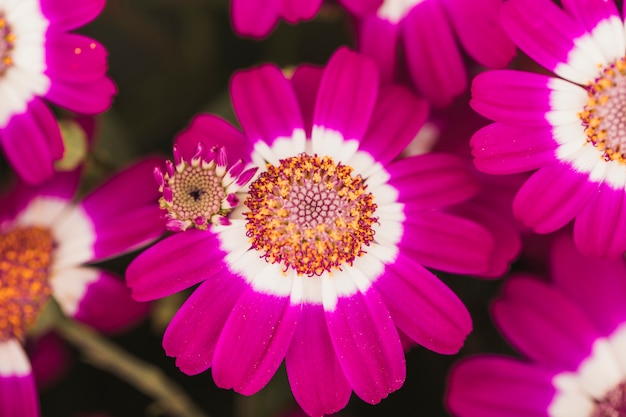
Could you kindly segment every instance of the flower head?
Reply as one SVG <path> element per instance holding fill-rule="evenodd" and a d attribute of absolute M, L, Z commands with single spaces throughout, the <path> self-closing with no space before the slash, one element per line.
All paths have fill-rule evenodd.
<path fill-rule="evenodd" d="M 0 405 L 0 415 L 39 416 L 32 369 L 23 347 L 30 329 L 36 322 L 46 304 L 53 298 L 64 313 L 104 331 L 117 331 L 145 316 L 147 306 L 134 302 L 120 279 L 105 271 L 87 265 L 137 248 L 158 237 L 164 229 L 158 206 L 156 185 L 152 189 L 144 185 L 151 182 L 151 172 L 156 160 L 146 160 L 121 173 L 79 201 L 73 201 L 81 170 L 56 174 L 53 178 L 37 186 L 18 182 L 10 192 L 0 198 L 0 392 L 17 392 L 17 396 L 4 398 Z M 114 301 L 115 309 L 108 308 Z"/>
<path fill-rule="evenodd" d="M 171 321 L 162 341 L 167 354 L 174 357 L 181 370 L 192 375 L 210 368 L 218 386 L 249 395 L 264 387 L 284 359 L 293 394 L 307 414 L 318 416 L 338 411 L 346 405 L 352 391 L 368 403 L 377 403 L 402 385 L 406 374 L 400 334 L 438 353 L 457 353 L 471 327 L 470 317 L 460 300 L 424 266 L 455 272 L 484 271 L 488 266 L 493 240 L 488 231 L 478 224 L 443 210 L 476 194 L 476 186 L 461 160 L 447 154 L 430 154 L 396 160 L 426 119 L 427 105 L 400 86 L 379 90 L 375 64 L 367 58 L 343 48 L 334 54 L 325 68 L 300 66 L 289 80 L 276 66 L 266 65 L 236 74 L 231 83 L 232 99 L 243 133 L 216 116 L 200 115 L 176 142 L 180 148 L 195 149 L 198 143 L 228 147 L 229 153 L 259 168 L 249 184 L 237 192 L 241 203 L 228 215 L 229 223 L 210 224 L 206 231 L 190 230 L 172 235 L 140 254 L 127 269 L 127 282 L 138 300 L 159 298 L 201 283 Z"/>
<path fill-rule="evenodd" d="M 175 231 L 184 231 L 191 227 L 206 230 L 210 224 L 228 224 L 227 214 L 240 202 L 235 193 L 249 181 L 256 172 L 256 168 L 245 169 L 244 161 L 239 161 L 227 170 L 228 160 L 225 148 L 217 146 L 208 151 L 202 143 L 198 143 L 195 152 L 191 157 L 186 157 L 175 145 L 173 150 L 175 162 L 166 161 L 165 171 L 159 167 L 155 168 L 154 175 L 162 195 L 159 201 L 160 206 L 166 213 L 168 229 Z"/>
<path fill-rule="evenodd" d="M 626 92 L 625 63 L 626 49 L 623 22 L 613 1 L 580 1 L 564 2 L 562 9 L 550 1 L 510 0 L 503 8 L 503 26 L 522 50 L 558 77 L 519 71 L 493 71 L 482 74 L 474 79 L 472 106 L 480 113 L 497 122 L 476 132 L 471 141 L 476 166 L 485 172 L 499 174 L 537 170 L 521 187 L 514 201 L 515 216 L 539 233 L 553 232 L 574 220 L 574 237 L 576 244 L 583 253 L 604 256 L 620 256 L 626 249 L 626 236 L 622 233 L 614 233 L 626 224 L 624 205 L 626 178 L 624 114 Z"/>
<path fill-rule="evenodd" d="M 107 67 L 106 50 L 93 39 L 68 32 L 87 23 L 96 17 L 104 6 L 104 0 L 24 0 L 13 2 L 2 0 L 0 4 L 0 100 L 3 104 L 0 108 L 0 144 L 9 162 L 23 180 L 29 183 L 39 183 L 51 177 L 54 171 L 54 161 L 63 157 L 64 147 L 58 125 L 51 111 L 42 99 L 46 99 L 57 105 L 80 114 L 93 114 L 102 112 L 109 106 L 116 89 L 106 74 Z"/>
<path fill-rule="evenodd" d="M 581 256 L 570 239 L 560 237 L 554 241 L 551 260 L 552 283 L 527 275 L 514 276 L 505 284 L 502 294 L 493 304 L 492 311 L 495 322 L 510 342 L 526 359 L 492 355 L 484 355 L 463 360 L 455 366 L 450 374 L 446 402 L 453 415 L 460 417 L 545 417 L 604 417 L 624 415 L 626 400 L 626 266 L 624 260 L 606 260 Z"/>
<path fill-rule="evenodd" d="M 382 81 L 398 80 L 407 72 L 411 82 L 421 94 L 437 107 L 449 105 L 454 98 L 467 89 L 467 76 L 463 57 L 458 41 L 468 54 L 480 64 L 492 68 L 501 68 L 506 66 L 515 54 L 515 47 L 500 25 L 499 16 L 502 0 L 451 1 L 433 0 L 339 0 L 357 18 L 359 50 L 374 59 L 380 67 Z"/>

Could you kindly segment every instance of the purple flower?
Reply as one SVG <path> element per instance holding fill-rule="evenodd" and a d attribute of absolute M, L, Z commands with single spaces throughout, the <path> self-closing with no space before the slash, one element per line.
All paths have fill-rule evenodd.
<path fill-rule="evenodd" d="M 107 53 L 103 46 L 88 37 L 67 32 L 87 23 L 96 17 L 104 6 L 104 0 L 14 0 L 3 2 L 0 6 L 0 108 L 0 143 L 9 162 L 21 177 L 28 183 L 39 183 L 51 177 L 54 171 L 53 162 L 63 157 L 64 147 L 56 120 L 42 98 L 69 110 L 82 114 L 100 113 L 109 107 L 116 88 L 106 75 L 107 65 Z"/>
<path fill-rule="evenodd" d="M 571 241 L 562 237 L 555 240 L 552 253 L 552 284 L 527 275 L 513 277 L 504 286 L 502 295 L 493 304 L 492 312 L 496 323 L 511 344 L 528 359 L 521 359 L 496 355 L 483 355 L 463 360 L 455 366 L 450 374 L 446 401 L 448 409 L 457 417 L 603 417 L 624 415 L 626 402 L 626 266 L 624 260 L 606 260 L 581 256 Z"/>
<path fill-rule="evenodd" d="M 502 0 L 339 0 L 342 4 L 356 16 L 358 21 L 359 50 L 377 61 L 383 81 L 396 79 L 405 66 L 411 81 L 418 91 L 438 108 L 447 105 L 467 88 L 467 75 L 461 51 L 457 39 L 468 54 L 480 64 L 492 68 L 500 68 L 506 66 L 515 54 L 515 46 L 502 30 L 499 18 Z M 398 49 L 402 50 L 403 62 L 399 58 Z"/>
<path fill-rule="evenodd" d="M 29 327 L 35 323 L 45 305 L 53 297 L 66 315 L 91 325 L 102 331 L 116 331 L 145 316 L 147 306 L 134 302 L 122 280 L 105 271 L 88 265 L 135 249 L 157 238 L 164 230 L 164 223 L 156 202 L 158 197 L 157 187 L 146 187 L 146 183 L 153 184 L 151 177 L 156 160 L 150 159 L 142 162 L 119 174 L 78 202 L 72 202 L 79 179 L 79 170 L 57 174 L 42 184 L 34 186 L 19 182 L 11 192 L 0 197 L 0 393 L 0 415 L 30 417 L 39 415 L 32 368 L 23 348 Z"/>
<path fill-rule="evenodd" d="M 521 187 L 512 205 L 516 216 L 539 233 L 553 232 L 574 220 L 574 240 L 583 253 L 602 256 L 620 256 L 626 249 L 626 234 L 617 232 L 626 228 L 626 211 L 625 196 L 626 176 L 624 114 L 626 91 L 626 51 L 623 21 L 613 1 L 598 0 L 563 2 L 564 10 L 548 0 L 511 0 L 504 5 L 502 16 L 504 28 L 523 51 L 558 77 L 519 71 L 493 71 L 482 74 L 474 79 L 472 105 L 475 110 L 497 122 L 478 131 L 471 140 L 476 167 L 487 173 L 502 174 L 537 170 Z"/>
<path fill-rule="evenodd" d="M 488 268 L 493 239 L 483 226 L 444 211 L 446 207 L 469 198 L 478 190 L 462 161 L 450 155 L 432 154 L 395 159 L 424 123 L 428 106 L 401 87 L 378 88 L 378 74 L 372 60 L 342 48 L 333 55 L 325 69 L 301 65 L 289 79 L 276 66 L 266 65 L 236 74 L 231 83 L 232 102 L 244 133 L 222 120 L 208 115 L 198 117 L 175 144 L 191 154 L 198 144 L 226 146 L 229 156 L 251 162 L 259 169 L 252 181 L 238 193 L 240 203 L 228 216 L 229 224 L 211 224 L 206 231 L 190 230 L 170 236 L 139 255 L 127 269 L 127 281 L 137 299 L 148 300 L 167 296 L 196 284 L 200 284 L 172 320 L 164 335 L 163 347 L 185 374 L 197 374 L 210 368 L 217 385 L 249 396 L 266 385 L 284 359 L 293 395 L 306 412 L 317 417 L 344 408 L 353 390 L 365 402 L 376 403 L 403 385 L 406 369 L 399 333 L 430 349 L 447 355 L 458 351 L 471 328 L 471 320 L 462 302 L 426 266 L 454 272 L 476 272 Z"/>

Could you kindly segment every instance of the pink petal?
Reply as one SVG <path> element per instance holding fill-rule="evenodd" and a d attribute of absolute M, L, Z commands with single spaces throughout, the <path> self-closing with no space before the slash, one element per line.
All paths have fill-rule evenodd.
<path fill-rule="evenodd" d="M 237 129 L 225 120 L 217 116 L 210 114 L 198 114 L 192 121 L 188 128 L 178 135 L 175 140 L 175 144 L 185 159 L 190 160 L 196 152 L 198 143 L 203 143 L 209 149 L 213 146 L 224 146 L 227 151 L 229 162 L 231 164 L 238 160 L 242 159 L 246 161 L 250 160 L 251 145 L 247 138 Z"/>
<path fill-rule="evenodd" d="M 238 300 L 226 322 L 216 347 L 213 362 L 213 376 L 217 386 L 227 389 L 231 388 L 244 395 L 250 395 L 256 393 L 268 383 L 283 360 L 291 342 L 300 314 L 300 307 L 289 305 L 289 299 L 259 293 L 249 288 Z"/>
<path fill-rule="evenodd" d="M 88 284 L 79 303 L 78 308 L 73 316 L 77 320 L 81 321 L 105 333 L 116 333 L 124 331 L 135 325 L 148 316 L 150 304 L 137 302 L 132 299 L 130 291 L 121 279 L 104 271 L 99 271 L 98 278 Z"/>
<path fill-rule="evenodd" d="M 61 33 L 54 35 L 49 35 L 46 42 L 46 60 L 47 67 L 45 73 L 49 76 L 53 83 L 60 80 L 72 83 L 87 83 L 97 81 L 106 76 L 107 66 L 107 50 L 99 43 L 90 38 L 81 35 L 73 34 Z"/>
<path fill-rule="evenodd" d="M 530 177 L 518 192 L 513 203 L 513 208 L 515 216 L 538 233 L 547 233 L 557 230 L 571 221 L 574 217 L 579 215 L 597 189 L 597 185 L 590 182 L 587 175 L 578 173 L 566 165 L 554 165 L 542 168 Z"/>
<path fill-rule="evenodd" d="M 386 83 L 391 82 L 396 74 L 398 55 L 397 47 L 399 40 L 400 27 L 399 25 L 380 18 L 376 15 L 368 15 L 359 22 L 359 51 L 372 58 L 377 63 L 380 73 L 381 80 Z"/>
<path fill-rule="evenodd" d="M 326 320 L 331 339 L 343 371 L 354 391 L 362 400 L 371 404 L 376 404 L 403 385 L 406 373 L 404 354 L 397 331 L 387 308 L 374 288 L 370 288 L 365 294 L 357 293 L 349 297 L 339 297 L 335 309 L 331 311 L 326 311 Z"/>
<path fill-rule="evenodd" d="M 359 148 L 371 154 L 377 162 L 384 166 L 397 157 L 415 137 L 425 122 L 428 115 L 428 103 L 414 95 L 409 90 L 399 86 L 390 86 L 381 90 L 368 127 Z"/>
<path fill-rule="evenodd" d="M 23 349 L 18 341 L 10 338 L 9 340 L 0 342 L 0 415 L 10 417 L 40 417 L 38 397 L 30 363 Z"/>
<path fill-rule="evenodd" d="M 66 0 L 62 1 L 54 0 L 40 0 L 41 8 L 44 15 L 51 23 L 51 30 L 60 32 L 77 28 L 88 23 L 98 16 L 104 7 L 106 0 Z"/>
<path fill-rule="evenodd" d="M 378 8 L 383 4 L 383 0 L 339 0 L 340 3 L 348 10 L 352 13 L 360 17 L 366 14 L 371 13 L 375 13 Z"/>
<path fill-rule="evenodd" d="M 462 93 L 467 88 L 467 79 L 465 71 L 465 67 L 449 23 L 439 1 L 427 1 L 419 4 L 412 9 L 402 22 L 404 49 L 412 81 L 423 95 L 438 108 L 449 104 L 454 97 Z"/>
<path fill-rule="evenodd" d="M 27 109 L 24 113 L 12 116 L 7 125 L 0 130 L 0 139 L 7 159 L 22 179 L 31 184 L 41 183 L 52 176 L 54 171 L 53 161 L 60 158 L 64 147 L 57 122 L 48 107 L 39 98 L 34 98 L 28 105 Z"/>
<path fill-rule="evenodd" d="M 261 38 L 266 36 L 272 31 L 278 20 L 279 14 L 280 0 L 232 0 L 231 7 L 232 24 L 236 33 L 243 36 L 249 36 L 257 38 Z"/>
<path fill-rule="evenodd" d="M 460 0 L 444 0 L 443 4 L 457 34 L 459 39 L 471 57 L 482 65 L 492 68 L 501 68 L 506 66 L 516 54 L 516 47 L 506 34 L 500 23 L 500 10 L 503 3 L 502 0 L 475 0 L 471 2 Z"/>
<path fill-rule="evenodd" d="M 490 260 L 493 252 L 494 240 L 491 234 L 482 226 L 472 221 L 446 213 L 433 211 L 426 211 L 407 217 L 404 223 L 404 234 L 398 246 L 419 263 L 428 267 L 454 273 L 481 274 L 489 268 Z"/>
<path fill-rule="evenodd" d="M 361 139 L 367 129 L 376 100 L 378 92 L 378 75 L 375 64 L 369 59 L 346 48 L 342 47 L 333 54 L 324 70 L 319 89 L 313 121 L 314 130 L 312 138 L 315 146 L 316 141 L 323 142 L 325 138 L 324 131 L 316 132 L 315 127 L 340 133 L 344 140 Z"/>
<path fill-rule="evenodd" d="M 163 346 L 167 355 L 176 358 L 176 364 L 181 371 L 189 375 L 194 375 L 204 371 L 212 365 L 214 352 L 220 335 L 229 315 L 246 286 L 240 278 L 224 271 L 204 281 L 192 294 L 174 316 L 167 328 L 163 337 Z"/>
<path fill-rule="evenodd" d="M 219 249 L 219 241 L 213 233 L 199 230 L 189 230 L 184 232 L 176 233 L 145 250 L 130 264 L 126 272 L 127 285 L 131 288 L 133 297 L 137 300 L 144 301 L 160 298 L 179 292 L 211 277 L 225 267 L 223 260 L 226 254 Z"/>
<path fill-rule="evenodd" d="M 555 289 L 536 279 L 523 277 L 508 280 L 501 296 L 493 305 L 494 319 L 504 336 L 521 352 L 533 360 L 552 368 L 574 371 L 590 353 L 594 341 L 602 336 L 594 325 L 579 307 Z"/>
<path fill-rule="evenodd" d="M 320 83 L 323 73 L 323 68 L 310 65 L 300 65 L 295 70 L 290 80 L 301 110 L 305 129 L 306 137 L 310 139 L 313 123 L 313 117 L 315 108 L 315 104 Z"/>
<path fill-rule="evenodd" d="M 547 410 L 555 394 L 555 390 L 551 383 L 554 373 L 513 358 L 495 356 L 487 356 L 475 357 L 460 362 L 451 370 L 446 395 L 446 405 L 453 415 L 460 417 L 500 417 L 504 416 L 511 417 L 548 416 Z"/>
<path fill-rule="evenodd" d="M 279 68 L 270 64 L 239 72 L 232 77 L 230 89 L 234 110 L 246 135 L 252 143 L 262 140 L 270 145 L 279 137 L 287 138 L 292 137 L 294 130 L 304 127 L 298 103 L 292 87 Z M 262 113 L 259 109 L 263 109 Z"/>
<path fill-rule="evenodd" d="M 387 183 L 399 191 L 398 201 L 405 203 L 410 210 L 421 210 L 443 207 L 466 200 L 476 194 L 478 190 L 478 184 L 472 176 L 466 163 L 456 156 L 442 153 L 429 153 L 431 154 L 418 155 L 401 159 L 392 163 L 386 168 L 391 177 Z"/>
<path fill-rule="evenodd" d="M 352 390 L 342 370 L 332 344 L 321 305 L 304 305 L 300 318 L 286 357 L 286 368 L 292 392 L 298 403 L 310 416 L 321 416 L 339 411 L 345 407 L 350 397 Z"/>
<path fill-rule="evenodd" d="M 113 97 L 117 93 L 117 89 L 112 80 L 105 76 L 89 82 L 81 82 L 61 80 L 56 80 L 51 85 L 50 89 L 45 97 L 54 103 L 69 110 L 73 111 L 79 114 L 95 114 L 102 113 L 110 107 Z"/>
<path fill-rule="evenodd" d="M 390 313 L 395 325 L 410 338 L 426 348 L 442 354 L 452 354 L 457 353 L 464 343 L 465 339 L 472 329 L 472 323 L 468 312 L 461 300 L 442 282 L 435 276 L 413 260 L 401 253 L 393 264 L 386 267 L 385 273 L 374 283 Z"/>
<path fill-rule="evenodd" d="M 322 4 L 322 0 L 282 0 L 280 4 L 280 15 L 289 23 L 293 24 L 299 21 L 313 18 L 320 8 Z"/>

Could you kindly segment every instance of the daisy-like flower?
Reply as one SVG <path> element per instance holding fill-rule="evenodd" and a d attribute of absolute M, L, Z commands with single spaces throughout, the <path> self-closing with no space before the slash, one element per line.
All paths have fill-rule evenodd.
<path fill-rule="evenodd" d="M 258 38 L 262 38 L 268 35 L 274 28 L 281 18 L 290 24 L 294 24 L 300 21 L 313 18 L 320 8 L 323 0 L 232 0 L 231 5 L 231 15 L 233 27 L 236 33 L 240 35 Z"/>
<path fill-rule="evenodd" d="M 440 107 L 447 105 L 457 96 L 467 89 L 467 76 L 464 61 L 457 39 L 468 54 L 480 64 L 492 68 L 501 68 L 506 66 L 515 54 L 515 46 L 502 30 L 499 19 L 502 0 L 339 0 L 343 5 L 355 15 L 358 21 L 359 50 L 377 61 L 383 81 L 398 79 L 405 70 L 415 88 L 435 106 Z"/>
<path fill-rule="evenodd" d="M 480 75 L 474 79 L 472 105 L 475 110 L 496 122 L 477 132 L 471 140 L 476 167 L 487 173 L 502 174 L 537 170 L 522 186 L 516 196 L 513 207 L 516 216 L 539 233 L 553 232 L 574 220 L 574 237 L 576 244 L 583 253 L 600 256 L 620 256 L 626 249 L 626 234 L 621 232 L 626 226 L 626 131 L 624 127 L 626 103 L 626 49 L 624 23 L 613 1 L 595 0 L 564 0 L 562 9 L 549 0 L 510 0 L 503 6 L 502 19 L 504 28 L 523 51 L 558 77 L 519 71 L 492 71 Z"/>
<path fill-rule="evenodd" d="M 209 115 L 199 116 L 175 144 L 191 154 L 198 144 L 225 146 L 232 157 L 253 163 L 259 170 L 251 182 L 238 193 L 241 203 L 228 215 L 229 224 L 211 224 L 206 231 L 192 230 L 174 234 L 141 253 L 127 269 L 127 281 L 136 299 L 147 300 L 167 296 L 196 284 L 200 284 L 170 322 L 162 345 L 183 372 L 194 375 L 210 368 L 217 385 L 249 396 L 266 385 L 284 359 L 293 395 L 306 412 L 317 417 L 344 408 L 353 390 L 363 400 L 374 404 L 402 386 L 406 374 L 400 334 L 438 353 L 457 353 L 472 325 L 463 303 L 427 267 L 467 273 L 486 270 L 494 239 L 481 225 L 442 210 L 475 194 L 477 188 L 463 163 L 453 156 L 436 153 L 395 160 L 403 149 L 411 141 L 426 118 L 427 105 L 401 86 L 378 90 L 378 73 L 372 60 L 343 48 L 334 54 L 324 69 L 308 66 L 298 67 L 289 80 L 276 66 L 266 65 L 234 75 L 230 93 L 243 133 L 221 119 Z"/>
<path fill-rule="evenodd" d="M 147 306 L 134 302 L 122 280 L 107 272 L 85 264 L 102 260 L 137 248 L 155 239 L 164 231 L 164 223 L 157 204 L 158 194 L 157 187 L 145 187 L 152 182 L 152 170 L 157 160 L 151 159 L 142 162 L 119 174 L 77 203 L 72 201 L 79 178 L 79 170 L 59 174 L 35 187 L 19 182 L 12 191 L 0 198 L 0 399 L 0 415 L 30 417 L 39 415 L 32 368 L 23 348 L 28 329 L 35 323 L 45 305 L 53 298 L 67 315 L 104 331 L 115 331 L 144 316 Z"/>
<path fill-rule="evenodd" d="M 504 335 L 527 359 L 521 359 L 499 355 L 483 355 L 466 359 L 456 365 L 449 376 L 446 403 L 453 415 L 460 417 L 622 417 L 626 412 L 626 267 L 624 260 L 611 260 L 581 256 L 571 240 L 562 236 L 555 240 L 551 256 L 552 283 L 528 275 L 512 277 L 504 286 L 502 295 L 493 304 L 492 312 L 496 323 Z"/>
<path fill-rule="evenodd" d="M 108 108 L 116 91 L 114 84 L 106 75 L 107 65 L 107 52 L 98 42 L 82 35 L 67 33 L 93 20 L 104 6 L 105 0 L 0 0 L 0 104 L 0 144 L 9 162 L 15 170 L 27 183 L 39 183 L 51 177 L 54 171 L 54 161 L 63 157 L 64 147 L 58 125 L 51 111 L 43 99 L 79 114 L 93 114 L 102 112 Z"/>

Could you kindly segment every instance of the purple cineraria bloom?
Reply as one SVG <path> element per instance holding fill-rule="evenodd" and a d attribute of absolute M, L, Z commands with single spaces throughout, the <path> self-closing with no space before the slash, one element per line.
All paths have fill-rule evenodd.
<path fill-rule="evenodd" d="M 164 210 L 167 221 L 167 229 L 174 231 L 184 231 L 191 227 L 206 231 L 210 224 L 230 224 L 227 216 L 239 202 L 236 192 L 246 185 L 256 172 L 256 168 L 245 169 L 245 163 L 240 159 L 227 170 L 228 162 L 227 152 L 223 146 L 215 146 L 209 150 L 201 141 L 194 141 L 192 130 L 191 135 L 181 135 L 182 139 L 173 147 L 174 163 L 166 161 L 165 169 L 155 168 L 154 175 L 162 195 L 159 201 L 160 207 Z M 195 150 L 191 153 L 186 145 L 191 140 L 195 142 Z"/>
<path fill-rule="evenodd" d="M 427 118 L 427 104 L 399 86 L 379 90 L 377 69 L 370 59 L 342 47 L 331 58 L 325 69 L 301 65 L 289 79 L 274 65 L 265 65 L 235 74 L 231 83 L 231 96 L 243 133 L 216 116 L 199 116 L 177 144 L 185 144 L 191 153 L 200 139 L 208 146 L 225 146 L 230 154 L 259 167 L 252 181 L 238 193 L 240 204 L 228 215 L 229 224 L 211 224 L 206 231 L 190 230 L 172 235 L 139 255 L 127 269 L 127 282 L 139 301 L 164 297 L 199 283 L 198 287 L 173 318 L 164 335 L 163 348 L 185 374 L 196 374 L 211 368 L 216 385 L 250 396 L 265 386 L 285 358 L 288 377 L 296 400 L 308 414 L 319 416 L 343 409 L 353 391 L 366 402 L 376 403 L 403 385 L 406 369 L 399 333 L 436 352 L 450 354 L 458 352 L 471 328 L 469 313 L 456 295 L 425 267 L 468 273 L 486 269 L 494 242 L 488 231 L 476 223 L 443 210 L 476 194 L 477 187 L 462 161 L 452 155 L 432 154 L 396 159 Z"/>
<path fill-rule="evenodd" d="M 300 21 L 313 18 L 320 8 L 323 0 L 231 0 L 231 14 L 233 27 L 236 33 L 240 35 L 258 38 L 262 38 L 268 35 L 274 28 L 280 18 L 291 24 L 294 24 Z"/>
<path fill-rule="evenodd" d="M 521 359 L 498 355 L 483 355 L 463 360 L 452 369 L 447 387 L 446 404 L 452 414 L 459 417 L 620 417 L 626 415 L 626 264 L 624 259 L 611 260 L 581 256 L 570 239 L 561 236 L 554 241 L 551 259 L 552 284 L 528 275 L 512 277 L 505 285 L 502 294 L 492 306 L 493 318 L 503 334 L 527 359 Z"/>
<path fill-rule="evenodd" d="M 539 233 L 553 232 L 574 220 L 574 239 L 579 249 L 585 254 L 612 257 L 620 256 L 626 249 L 626 192 L 626 136 L 624 113 L 626 106 L 626 48 L 624 23 L 613 1 L 597 0 L 564 0 L 561 8 L 549 0 L 510 0 L 503 6 L 502 17 L 504 28 L 523 51 L 558 77 L 519 71 L 493 71 L 481 74 L 474 79 L 472 105 L 475 110 L 496 122 L 478 131 L 471 140 L 476 167 L 487 173 L 504 174 L 537 170 L 520 188 L 513 203 L 514 215 Z"/>
<path fill-rule="evenodd" d="M 64 147 L 58 125 L 51 111 L 43 99 L 80 114 L 93 114 L 102 112 L 109 107 L 116 88 L 107 75 L 107 53 L 103 46 L 88 37 L 68 32 L 89 22 L 99 14 L 104 5 L 105 0 L 0 0 L 0 104 L 0 144 L 9 162 L 19 175 L 28 183 L 39 183 L 51 177 L 54 171 L 53 162 L 63 157 Z"/>
<path fill-rule="evenodd" d="M 412 83 L 421 94 L 438 108 L 447 105 L 467 88 L 467 74 L 457 39 L 468 54 L 480 64 L 492 68 L 504 68 L 515 55 L 515 46 L 503 31 L 498 18 L 503 0 L 339 0 L 358 20 L 359 50 L 376 60 L 383 81 L 395 80 L 405 65 Z M 398 51 L 401 47 L 404 62 L 400 63 Z"/>
<path fill-rule="evenodd" d="M 0 416 L 34 417 L 39 415 L 32 368 L 23 347 L 29 329 L 36 321 L 45 305 L 53 298 L 65 314 L 103 331 L 119 330 L 145 316 L 148 306 L 133 301 L 123 281 L 109 273 L 86 264 L 122 254 L 146 244 L 159 236 L 164 230 L 164 223 L 157 203 L 158 191 L 152 180 L 152 170 L 157 160 L 151 159 L 142 162 L 119 174 L 78 202 L 73 201 L 79 178 L 79 170 L 56 174 L 49 180 L 36 186 L 20 182 L 7 194 L 0 197 L 0 399 Z"/>

